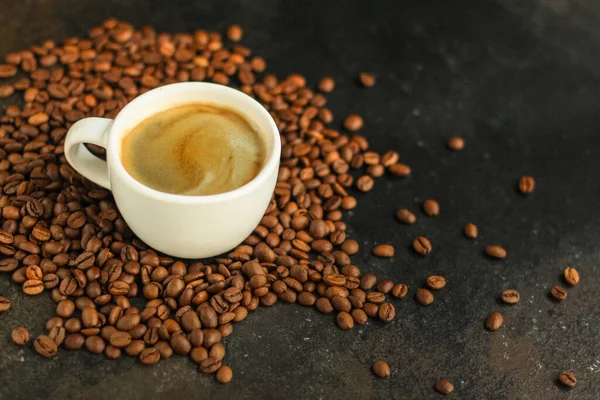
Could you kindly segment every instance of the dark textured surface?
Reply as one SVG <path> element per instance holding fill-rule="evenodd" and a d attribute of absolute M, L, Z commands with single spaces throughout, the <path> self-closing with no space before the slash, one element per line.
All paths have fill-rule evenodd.
<path fill-rule="evenodd" d="M 431 387 L 439 376 L 452 380 L 456 386 L 455 399 L 597 399 L 600 395 L 600 275 L 598 241 L 600 234 L 600 95 L 600 4 L 595 0 L 553 0 L 362 2 L 213 1 L 1 0 L 0 5 L 0 51 L 2 55 L 43 41 L 81 35 L 111 15 L 140 26 L 148 24 L 165 31 L 221 30 L 234 21 L 245 28 L 244 42 L 267 59 L 270 71 L 281 75 L 301 71 L 314 84 L 320 76 L 333 75 L 338 85 L 328 100 L 337 122 L 351 111 L 361 113 L 365 120 L 364 133 L 375 150 L 397 149 L 414 174 L 407 180 L 380 179 L 371 193 L 358 195 L 359 207 L 346 217 L 352 237 L 361 243 L 361 252 L 353 260 L 362 269 L 410 285 L 411 297 L 397 303 L 397 317 L 392 324 L 371 323 L 347 333 L 337 329 L 332 318 L 298 306 L 279 305 L 254 312 L 227 340 L 226 362 L 234 369 L 234 380 L 226 387 L 199 373 L 187 358 L 177 357 L 146 368 L 127 357 L 114 362 L 87 353 L 62 351 L 50 361 L 37 357 L 30 346 L 21 349 L 9 343 L 9 332 L 18 325 L 30 326 L 33 336 L 40 333 L 54 306 L 46 295 L 26 299 L 7 274 L 0 277 L 0 293 L 14 300 L 11 311 L 0 316 L 0 399 L 234 398 L 239 399 L 440 399 Z M 583 279 L 563 303 L 554 303 L 547 295 L 566 266 L 577 266 Z M 430 274 L 443 274 L 449 283 L 429 308 L 420 307 L 411 296 Z M 422 233 L 430 238 L 435 250 L 426 258 L 418 258 L 408 249 L 413 238 Z M 522 174 L 532 174 L 537 180 L 536 193 L 526 198 L 516 194 L 516 182 Z M 482 257 L 484 245 L 498 243 L 508 248 L 509 258 L 498 263 Z M 396 245 L 396 256 L 390 260 L 375 260 L 369 250 L 383 241 Z M 554 382 L 562 370 L 572 370 L 578 378 L 577 388 L 567 393 Z M 402 206 L 416 211 L 419 221 L 411 228 L 397 223 L 393 213 Z M 385 380 L 375 378 L 369 371 L 374 359 L 386 359 L 392 367 L 392 376 Z M 442 211 L 439 217 L 428 220 L 419 210 L 421 200 L 438 198 Z M 493 334 L 484 329 L 484 319 L 491 310 L 504 313 L 505 325 Z M 523 299 L 515 307 L 504 306 L 496 302 L 501 290 L 518 288 Z M 358 88 L 354 78 L 362 69 L 378 75 L 378 84 L 370 90 Z M 447 151 L 444 141 L 452 134 L 465 135 L 467 148 L 458 154 Z M 462 225 L 469 220 L 480 226 L 480 238 L 472 243 L 461 236 Z"/>

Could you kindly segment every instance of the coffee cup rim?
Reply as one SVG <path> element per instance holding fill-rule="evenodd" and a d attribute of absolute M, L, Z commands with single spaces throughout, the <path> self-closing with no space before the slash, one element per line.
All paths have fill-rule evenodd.
<path fill-rule="evenodd" d="M 137 97 L 125 106 L 114 120 L 108 140 L 107 151 L 107 161 L 109 165 L 109 174 L 118 174 L 124 179 L 125 183 L 135 188 L 138 192 L 165 202 L 187 204 L 212 204 L 241 197 L 253 192 L 266 183 L 272 170 L 278 166 L 281 153 L 281 138 L 275 122 L 267 110 L 255 99 L 241 91 L 230 87 L 208 82 L 179 82 L 155 88 Z M 116 148 L 120 148 L 119 143 L 127 132 L 123 132 L 122 124 L 128 117 L 131 111 L 145 104 L 157 96 L 173 95 L 178 91 L 191 86 L 196 86 L 198 90 L 220 91 L 239 98 L 253 107 L 251 114 L 258 113 L 268 121 L 268 135 L 272 136 L 272 149 L 266 161 L 257 175 L 247 183 L 233 190 L 217 194 L 205 195 L 185 195 L 162 192 L 144 185 L 129 174 L 123 165 L 120 152 Z M 173 104 L 173 108 L 189 102 L 183 102 L 179 104 Z M 121 132 L 117 135 L 112 134 L 115 129 Z M 212 102 L 207 99 L 207 103 Z"/>

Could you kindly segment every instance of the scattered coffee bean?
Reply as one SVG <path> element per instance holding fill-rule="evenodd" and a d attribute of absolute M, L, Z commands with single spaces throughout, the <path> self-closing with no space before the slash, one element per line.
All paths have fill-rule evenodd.
<path fill-rule="evenodd" d="M 381 292 L 385 294 L 389 293 L 392 289 L 393 289 L 394 285 L 393 281 L 389 280 L 381 280 L 377 286 L 377 291 Z"/>
<path fill-rule="evenodd" d="M 330 77 L 324 77 L 319 81 L 318 88 L 321 91 L 325 93 L 329 93 L 333 91 L 335 87 L 335 81 Z"/>
<path fill-rule="evenodd" d="M 415 223 L 416 221 L 416 217 L 413 213 L 406 209 L 400 209 L 396 214 L 397 219 L 401 222 L 405 224 L 411 225 Z"/>
<path fill-rule="evenodd" d="M 443 395 L 447 395 L 451 394 L 454 390 L 454 385 L 449 381 L 445 379 L 441 379 L 436 382 L 436 383 L 434 387 L 436 391 Z"/>
<path fill-rule="evenodd" d="M 389 366 L 385 361 L 379 360 L 374 363 L 372 369 L 374 374 L 379 377 L 383 378 L 388 377 L 391 375 L 391 370 Z"/>
<path fill-rule="evenodd" d="M 487 247 L 486 247 L 485 251 L 486 255 L 492 258 L 501 259 L 506 258 L 507 254 L 506 250 L 500 246 L 495 245 L 491 245 Z"/>
<path fill-rule="evenodd" d="M 376 82 L 376 78 L 372 74 L 364 72 L 360 72 L 362 73 L 359 73 L 359 80 L 363 87 L 370 87 L 374 86 Z"/>
<path fill-rule="evenodd" d="M 7 298 L 3 296 L 0 296 L 0 313 L 5 312 L 9 310 L 11 305 L 11 301 Z"/>
<path fill-rule="evenodd" d="M 394 256 L 394 247 L 388 244 L 382 244 L 375 247 L 372 252 L 375 256 L 383 258 L 389 258 Z"/>
<path fill-rule="evenodd" d="M 478 234 L 478 230 L 477 226 L 471 223 L 467 223 L 464 227 L 463 232 L 466 238 L 473 239 L 477 238 Z"/>
<path fill-rule="evenodd" d="M 503 315 L 498 312 L 492 312 L 487 318 L 486 322 L 486 326 L 488 330 L 495 331 L 497 330 L 502 326 L 503 322 Z"/>
<path fill-rule="evenodd" d="M 223 384 L 229 383 L 231 381 L 233 374 L 233 372 L 231 368 L 227 366 L 221 366 L 218 371 L 217 370 L 216 377 L 217 381 Z"/>
<path fill-rule="evenodd" d="M 55 355 L 57 351 L 57 345 L 53 339 L 46 335 L 40 335 L 34 342 L 34 347 L 37 353 L 44 357 L 49 358 Z"/>
<path fill-rule="evenodd" d="M 356 324 L 362 325 L 366 323 L 368 319 L 368 316 L 364 310 L 360 309 L 353 309 L 351 313 L 351 315 L 353 319 Z"/>
<path fill-rule="evenodd" d="M 227 38 L 232 41 L 234 42 L 238 42 L 242 39 L 243 33 L 242 28 L 238 25 L 231 25 L 227 30 Z"/>
<path fill-rule="evenodd" d="M 464 147 L 464 140 L 462 137 L 454 136 L 453 136 L 448 139 L 448 143 L 447 144 L 449 149 L 455 151 L 459 151 L 463 149 Z"/>
<path fill-rule="evenodd" d="M 351 132 L 357 131 L 361 129 L 363 126 L 363 119 L 358 115 L 354 114 L 349 116 L 345 119 L 343 124 L 345 129 Z"/>
<path fill-rule="evenodd" d="M 31 296 L 40 294 L 44 289 L 44 285 L 42 281 L 40 280 L 36 280 L 30 279 L 24 282 L 22 287 L 23 291 L 26 295 L 31 295 Z"/>
<path fill-rule="evenodd" d="M 535 181 L 533 177 L 529 176 L 523 176 L 519 181 L 518 187 L 520 192 L 523 194 L 529 194 L 533 192 L 535 188 Z"/>
<path fill-rule="evenodd" d="M 434 300 L 434 297 L 432 293 L 428 290 L 423 288 L 419 288 L 416 292 L 416 298 L 419 303 L 426 306 L 431 304 Z"/>
<path fill-rule="evenodd" d="M 416 252 L 422 255 L 426 255 L 430 253 L 432 249 L 431 243 L 430 242 L 427 238 L 420 236 L 413 241 L 413 247 Z"/>
<path fill-rule="evenodd" d="M 407 295 L 408 291 L 408 286 L 404 284 L 398 284 L 392 289 L 392 293 L 394 297 L 399 298 L 403 298 Z"/>
<path fill-rule="evenodd" d="M 342 329 L 344 330 L 348 330 L 353 328 L 354 326 L 354 321 L 352 317 L 348 312 L 343 311 L 338 313 L 336 318 L 338 326 Z"/>
<path fill-rule="evenodd" d="M 567 283 L 573 286 L 578 284 L 580 280 L 580 277 L 578 271 L 574 268 L 569 267 L 564 270 L 564 277 Z"/>
<path fill-rule="evenodd" d="M 559 379 L 560 383 L 565 386 L 569 388 L 573 388 L 577 385 L 577 380 L 575 376 L 572 372 L 567 371 L 560 373 Z"/>
<path fill-rule="evenodd" d="M 378 315 L 380 320 L 384 322 L 391 322 L 395 317 L 396 313 L 395 308 L 392 304 L 388 303 L 383 303 L 379 306 Z"/>
<path fill-rule="evenodd" d="M 511 289 L 507 289 L 502 292 L 501 297 L 502 301 L 507 304 L 515 304 L 519 302 L 520 300 L 520 295 L 518 291 L 516 290 Z"/>
<path fill-rule="evenodd" d="M 152 347 L 143 350 L 139 355 L 139 359 L 142 364 L 147 365 L 151 365 L 156 363 L 160 360 L 161 356 L 161 353 L 156 348 Z"/>
<path fill-rule="evenodd" d="M 398 163 L 388 166 L 388 170 L 392 175 L 400 177 L 406 177 L 410 175 L 411 173 L 411 169 L 408 165 Z"/>
<path fill-rule="evenodd" d="M 563 288 L 559 286 L 555 286 L 551 288 L 551 294 L 556 300 L 560 301 L 564 300 L 567 296 L 567 291 Z"/>
<path fill-rule="evenodd" d="M 11 340 L 17 345 L 22 346 L 29 342 L 30 338 L 30 335 L 28 330 L 27 329 L 22 327 L 18 327 L 13 330 L 11 334 Z"/>
<path fill-rule="evenodd" d="M 216 372 L 220 369 L 222 365 L 222 361 L 212 357 L 209 357 L 200 363 L 200 371 L 205 374 L 211 374 Z"/>
<path fill-rule="evenodd" d="M 430 200 L 426 200 L 423 204 L 423 210 L 426 215 L 430 217 L 437 216 L 438 216 L 440 212 L 440 208 L 438 202 L 434 200 L 428 199 Z"/>
<path fill-rule="evenodd" d="M 429 288 L 436 290 L 439 290 L 446 286 L 446 281 L 444 277 L 440 276 L 429 276 L 426 281 L 427 284 Z"/>

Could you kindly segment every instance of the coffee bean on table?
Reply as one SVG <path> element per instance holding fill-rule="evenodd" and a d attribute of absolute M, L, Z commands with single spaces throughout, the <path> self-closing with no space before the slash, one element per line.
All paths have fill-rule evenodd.
<path fill-rule="evenodd" d="M 11 305 L 11 301 L 7 298 L 3 296 L 0 296 L 0 313 L 5 312 L 9 310 Z"/>
<path fill-rule="evenodd" d="M 31 295 L 31 296 L 40 294 L 44 289 L 44 285 L 42 281 L 41 280 L 33 279 L 29 279 L 23 283 L 22 289 L 25 294 L 27 295 Z"/>
<path fill-rule="evenodd" d="M 37 353 L 44 357 L 49 358 L 55 355 L 57 351 L 57 345 L 53 339 L 46 335 L 40 335 L 34 342 L 34 347 Z"/>
<path fill-rule="evenodd" d="M 337 314 L 336 320 L 339 327 L 344 330 L 348 330 L 353 328 L 354 326 L 354 321 L 352 317 L 348 312 L 342 311 Z"/>
<path fill-rule="evenodd" d="M 422 255 L 426 255 L 430 253 L 432 249 L 431 243 L 430 242 L 426 237 L 420 236 L 413 241 L 413 249 L 418 253 Z"/>
<path fill-rule="evenodd" d="M 383 258 L 387 258 L 395 256 L 394 255 L 394 247 L 388 244 L 382 244 L 375 247 L 372 252 L 375 256 Z"/>
<path fill-rule="evenodd" d="M 191 359 L 197 364 L 199 364 L 209 357 L 209 353 L 208 352 L 205 348 L 201 347 L 194 347 L 190 352 L 189 354 Z"/>
<path fill-rule="evenodd" d="M 74 333 L 72 334 L 68 334 L 65 338 L 64 342 L 63 343 L 65 348 L 69 350 L 77 350 L 82 348 L 85 342 L 85 337 L 82 335 L 78 333 Z"/>
<path fill-rule="evenodd" d="M 368 175 L 363 175 L 357 179 L 356 184 L 357 189 L 363 192 L 367 192 L 371 190 L 373 187 L 374 183 L 373 178 L 372 178 Z"/>
<path fill-rule="evenodd" d="M 375 275 L 370 273 L 365 273 L 361 279 L 360 288 L 363 290 L 369 290 L 373 288 L 377 283 L 377 279 Z"/>
<path fill-rule="evenodd" d="M 473 239 L 477 238 L 478 234 L 478 229 L 476 225 L 472 223 L 467 223 L 464 227 L 463 232 L 466 238 Z"/>
<path fill-rule="evenodd" d="M 366 323 L 368 319 L 368 315 L 366 313 L 363 309 L 353 309 L 350 313 L 353 319 L 356 324 L 362 325 Z"/>
<path fill-rule="evenodd" d="M 408 286 L 404 284 L 398 284 L 392 289 L 392 293 L 394 297 L 399 298 L 403 298 L 407 295 L 408 291 Z"/>
<path fill-rule="evenodd" d="M 360 72 L 359 75 L 359 80 L 363 87 L 371 87 L 375 85 L 376 81 L 376 80 L 375 76 L 369 73 L 365 72 Z"/>
<path fill-rule="evenodd" d="M 351 114 L 353 115 L 349 115 L 344 121 L 343 124 L 345 129 L 352 132 L 359 130 L 363 127 L 363 120 L 361 116 L 355 114 Z"/>
<path fill-rule="evenodd" d="M 423 204 L 423 210 L 426 215 L 430 217 L 437 216 L 438 216 L 440 212 L 440 208 L 438 202 L 434 200 L 428 199 Z"/>
<path fill-rule="evenodd" d="M 567 296 L 567 291 L 563 288 L 557 285 L 551 288 L 551 294 L 556 300 L 560 301 L 564 300 Z"/>
<path fill-rule="evenodd" d="M 399 163 L 397 163 L 388 167 L 388 171 L 393 175 L 399 177 L 406 177 L 410 175 L 411 173 L 411 168 L 407 165 Z"/>
<path fill-rule="evenodd" d="M 455 151 L 459 151 L 463 149 L 464 147 L 464 140 L 462 137 L 454 136 L 453 136 L 448 139 L 448 143 L 447 144 L 449 149 Z"/>
<path fill-rule="evenodd" d="M 85 344 L 86 348 L 90 353 L 99 354 L 103 353 L 104 350 L 106 346 L 106 345 L 105 341 L 99 336 L 93 335 L 92 336 L 88 336 L 85 341 Z"/>
<path fill-rule="evenodd" d="M 22 327 L 18 327 L 13 330 L 11 334 L 11 339 L 13 343 L 20 346 L 24 345 L 29 342 L 30 338 L 30 336 L 29 332 L 26 328 Z"/>
<path fill-rule="evenodd" d="M 391 375 L 391 370 L 389 366 L 385 361 L 379 360 L 373 364 L 373 365 L 372 369 L 374 374 L 379 377 L 383 378 L 388 377 Z"/>
<path fill-rule="evenodd" d="M 519 302 L 520 300 L 520 295 L 518 291 L 516 290 L 511 289 L 507 289 L 502 292 L 501 297 L 502 301 L 507 304 L 515 304 Z"/>
<path fill-rule="evenodd" d="M 507 252 L 506 251 L 503 247 L 495 245 L 491 245 L 486 247 L 485 251 L 486 255 L 492 258 L 501 259 L 505 258 L 507 256 Z"/>
<path fill-rule="evenodd" d="M 227 38 L 232 41 L 235 42 L 239 42 L 242 38 L 243 33 L 242 28 L 238 25 L 232 25 L 228 27 L 227 32 Z"/>
<path fill-rule="evenodd" d="M 367 303 L 363 305 L 363 310 L 368 317 L 372 318 L 376 318 L 378 317 L 378 313 L 379 307 L 377 304 L 371 303 Z"/>
<path fill-rule="evenodd" d="M 131 334 L 127 332 L 117 331 L 111 335 L 109 341 L 111 345 L 117 348 L 122 348 L 127 346 L 131 343 L 132 339 Z"/>
<path fill-rule="evenodd" d="M 378 315 L 380 320 L 384 322 L 390 322 L 394 319 L 396 314 L 395 307 L 390 303 L 383 303 L 379 306 Z"/>
<path fill-rule="evenodd" d="M 389 280 L 381 280 L 377 286 L 377 291 L 381 292 L 385 294 L 389 293 L 393 288 L 394 286 L 393 281 Z"/>
<path fill-rule="evenodd" d="M 573 286 L 578 284 L 580 280 L 580 277 L 578 272 L 575 268 L 569 267 L 564 270 L 564 277 L 567 283 Z"/>
<path fill-rule="evenodd" d="M 434 300 L 434 297 L 432 293 L 428 290 L 423 288 L 419 288 L 416 292 L 416 298 L 419 303 L 426 306 L 431 304 Z"/>
<path fill-rule="evenodd" d="M 559 382 L 566 387 L 570 388 L 574 388 L 577 384 L 577 380 L 575 376 L 572 372 L 566 371 L 560 374 L 559 378 Z"/>
<path fill-rule="evenodd" d="M 436 383 L 434 387 L 436 391 L 440 393 L 440 394 L 447 395 L 451 394 L 454 390 L 454 385 L 449 381 L 445 379 L 441 379 L 436 382 Z"/>
<path fill-rule="evenodd" d="M 318 89 L 324 93 L 328 93 L 334 90 L 335 86 L 335 81 L 330 77 L 324 77 L 319 81 L 318 85 Z"/>
<path fill-rule="evenodd" d="M 416 217 L 413 213 L 406 209 L 401 209 L 397 211 L 396 216 L 399 221 L 405 224 L 410 225 L 414 224 L 416 221 Z"/>
<path fill-rule="evenodd" d="M 156 363 L 160 360 L 161 356 L 160 352 L 156 348 L 152 347 L 144 349 L 141 353 L 140 352 L 138 359 L 139 357 L 140 362 L 145 365 L 151 365 Z"/>
<path fill-rule="evenodd" d="M 426 281 L 429 288 L 436 290 L 439 290 L 446 286 L 446 281 L 444 277 L 440 276 L 429 276 Z"/>
<path fill-rule="evenodd" d="M 217 381 L 223 384 L 229 383 L 231 381 L 233 374 L 233 372 L 231 368 L 227 366 L 221 366 L 218 371 L 217 370 L 216 377 Z"/>
<path fill-rule="evenodd" d="M 529 194 L 533 192 L 535 188 L 535 181 L 533 177 L 529 176 L 523 176 L 519 181 L 518 187 L 520 192 L 523 194 Z"/>
<path fill-rule="evenodd" d="M 211 374 L 216 372 L 220 369 L 222 365 L 222 361 L 217 359 L 213 357 L 208 357 L 208 358 L 201 362 L 199 367 L 201 372 L 207 374 Z"/>
<path fill-rule="evenodd" d="M 502 326 L 503 322 L 503 315 L 498 312 L 492 312 L 487 318 L 486 322 L 486 326 L 488 330 L 495 331 L 497 330 Z"/>

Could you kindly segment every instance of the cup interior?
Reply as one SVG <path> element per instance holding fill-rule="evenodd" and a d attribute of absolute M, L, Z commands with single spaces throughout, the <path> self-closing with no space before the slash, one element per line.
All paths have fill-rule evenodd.
<path fill-rule="evenodd" d="M 281 146 L 279 133 L 274 120 L 264 107 L 254 99 L 242 92 L 232 88 L 212 83 L 198 82 L 185 82 L 168 85 L 154 89 L 138 97 L 126 106 L 117 116 L 111 129 L 107 144 L 107 158 L 110 174 L 117 174 L 128 183 L 149 195 L 156 196 L 175 201 L 185 202 L 204 201 L 218 201 L 224 197 L 229 198 L 244 194 L 265 179 L 268 171 L 277 168 L 280 156 Z M 262 137 L 267 149 L 267 157 L 259 174 L 246 184 L 231 191 L 219 194 L 196 196 L 181 195 L 161 192 L 144 185 L 132 177 L 126 170 L 121 162 L 122 146 L 123 138 L 135 127 L 147 118 L 162 111 L 182 105 L 197 102 L 203 102 L 232 109 L 242 115 Z"/>

